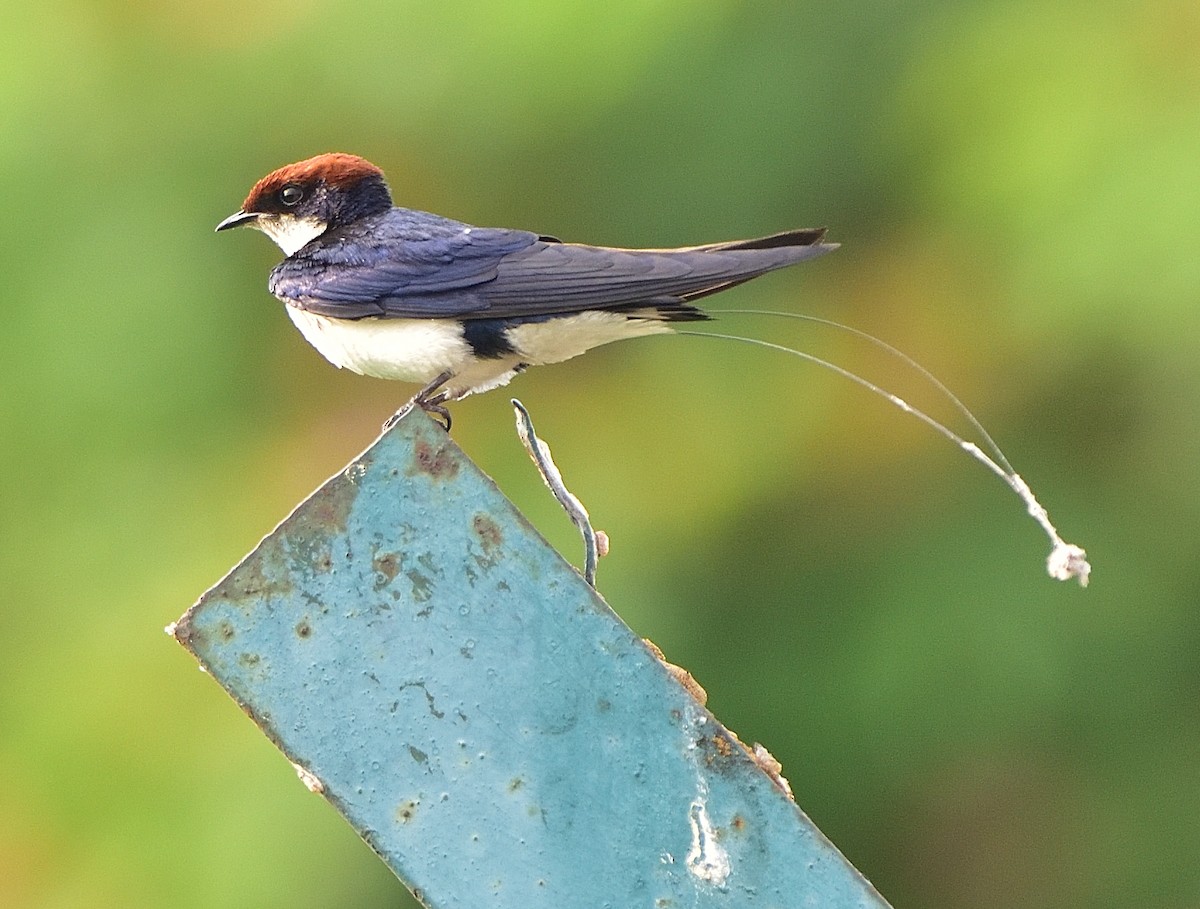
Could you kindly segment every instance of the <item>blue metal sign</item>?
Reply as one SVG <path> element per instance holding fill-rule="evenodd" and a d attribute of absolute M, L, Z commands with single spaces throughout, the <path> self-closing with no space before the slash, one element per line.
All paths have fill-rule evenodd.
<path fill-rule="evenodd" d="M 709 712 L 684 689 L 651 651 L 544 540 L 434 422 L 418 410 L 410 414 L 307 500 L 174 626 L 175 635 L 407 885 L 425 904 L 442 909 L 511 909 L 721 907 L 887 907 L 883 900 Z"/>

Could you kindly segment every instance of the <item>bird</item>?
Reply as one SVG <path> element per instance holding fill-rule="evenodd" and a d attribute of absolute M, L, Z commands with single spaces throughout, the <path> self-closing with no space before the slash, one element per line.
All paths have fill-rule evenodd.
<path fill-rule="evenodd" d="M 628 249 L 563 242 L 552 236 L 524 230 L 480 227 L 430 213 L 395 206 L 383 170 L 360 156 L 344 153 L 325 153 L 274 170 L 254 184 L 238 211 L 218 223 L 216 231 L 249 226 L 264 232 L 286 256 L 271 272 L 268 286 L 306 340 L 332 364 L 363 375 L 420 384 L 422 388 L 384 427 L 415 406 L 441 417 L 448 431 L 451 421 L 446 403 L 502 386 L 527 368 L 566 361 L 598 346 L 623 339 L 670 332 L 678 325 L 712 318 L 694 302 L 777 269 L 806 261 L 838 248 L 824 241 L 826 228 L 796 229 L 757 238 L 664 249 Z"/>

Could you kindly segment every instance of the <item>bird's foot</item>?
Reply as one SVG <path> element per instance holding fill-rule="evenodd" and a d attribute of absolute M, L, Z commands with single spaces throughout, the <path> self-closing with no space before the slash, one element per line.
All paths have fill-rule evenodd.
<path fill-rule="evenodd" d="M 445 430 L 449 433 L 452 423 L 452 418 L 445 404 L 448 399 L 448 393 L 438 391 L 454 374 L 449 371 L 444 371 L 417 393 L 383 424 L 383 432 L 388 431 L 414 407 L 419 407 L 427 413 L 434 415 L 443 425 Z"/>
<path fill-rule="evenodd" d="M 441 394 L 425 400 L 414 402 L 426 412 L 440 419 L 444 426 L 445 431 L 449 433 L 452 423 L 452 418 L 450 413 L 444 405 L 446 398 L 445 394 Z"/>

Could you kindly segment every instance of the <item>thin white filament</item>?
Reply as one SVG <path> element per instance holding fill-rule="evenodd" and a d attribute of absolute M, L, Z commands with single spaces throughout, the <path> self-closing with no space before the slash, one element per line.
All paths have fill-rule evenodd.
<path fill-rule="evenodd" d="M 829 324 L 865 338 L 896 354 L 926 377 L 950 399 L 987 442 L 1004 467 L 983 451 L 977 444 L 968 441 L 943 424 L 901 398 L 864 378 L 819 356 L 765 340 L 716 332 L 678 331 L 680 335 L 717 338 L 745 343 L 783 352 L 827 369 L 878 395 L 903 411 L 912 415 L 974 458 L 1003 481 L 1024 503 L 1028 512 L 1045 532 L 1052 544 L 1052 550 L 1047 559 L 1047 573 L 1057 580 L 1078 579 L 1081 586 L 1087 586 L 1091 569 L 1083 549 L 1063 540 L 1050 520 L 1046 509 L 1038 502 L 1029 486 L 1014 470 L 996 444 L 969 411 L 939 380 L 905 354 L 864 332 L 816 317 L 797 316 L 819 323 Z"/>
<path fill-rule="evenodd" d="M 794 319 L 833 328 L 867 341 L 898 359 L 921 376 L 943 395 L 979 436 L 990 454 L 1009 476 L 1015 474 L 1015 470 L 999 446 L 971 411 L 947 386 L 927 369 L 907 354 L 881 339 L 862 330 L 831 320 L 806 314 L 768 310 L 748 309 L 720 310 L 721 314 L 759 315 Z"/>

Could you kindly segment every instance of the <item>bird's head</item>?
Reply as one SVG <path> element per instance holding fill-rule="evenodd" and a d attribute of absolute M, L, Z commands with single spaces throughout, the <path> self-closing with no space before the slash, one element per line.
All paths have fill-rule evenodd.
<path fill-rule="evenodd" d="M 332 227 L 344 225 L 363 217 L 388 211 L 393 203 L 381 169 L 360 157 L 341 153 L 327 153 L 277 169 L 257 182 L 246 198 L 240 210 L 218 224 L 216 231 L 248 225 L 262 230 L 289 256 Z"/>

